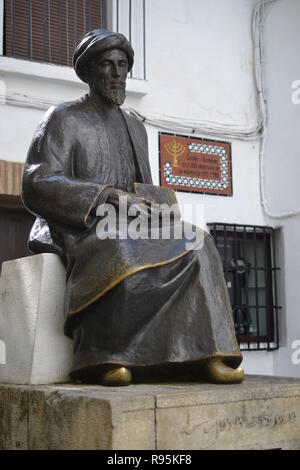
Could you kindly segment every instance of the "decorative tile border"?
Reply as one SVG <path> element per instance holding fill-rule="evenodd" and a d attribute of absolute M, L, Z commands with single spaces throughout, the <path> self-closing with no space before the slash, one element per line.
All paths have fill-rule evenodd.
<path fill-rule="evenodd" d="M 231 160 L 231 152 L 230 143 L 214 141 L 214 142 L 196 138 L 164 133 L 159 133 L 160 161 L 160 182 L 162 186 L 172 187 L 180 191 L 198 192 L 212 194 L 232 195 Z M 178 150 L 178 159 L 176 156 L 176 145 L 181 151 L 181 156 Z M 209 171 L 215 177 L 208 177 Z M 172 148 L 173 150 L 173 159 L 172 156 Z M 174 163 L 176 157 L 176 164 Z"/>

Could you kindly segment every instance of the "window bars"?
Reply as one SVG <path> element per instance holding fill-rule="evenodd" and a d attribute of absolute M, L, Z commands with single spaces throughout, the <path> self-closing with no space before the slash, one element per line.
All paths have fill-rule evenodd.
<path fill-rule="evenodd" d="M 215 223 L 208 224 L 210 232 L 214 239 L 222 261 L 227 286 L 232 307 L 234 324 L 237 338 L 241 350 L 274 350 L 279 348 L 278 323 L 278 313 L 281 308 L 277 302 L 277 273 L 279 269 L 276 265 L 275 240 L 275 232 L 273 228 L 261 226 Z"/>

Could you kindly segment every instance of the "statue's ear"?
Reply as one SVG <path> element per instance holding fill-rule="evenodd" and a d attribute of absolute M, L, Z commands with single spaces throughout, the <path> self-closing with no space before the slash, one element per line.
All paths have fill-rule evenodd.
<path fill-rule="evenodd" d="M 92 69 L 91 71 L 92 64 L 90 63 L 83 65 L 81 70 L 80 72 L 81 78 L 84 82 L 89 83 L 91 75 L 92 75 Z"/>

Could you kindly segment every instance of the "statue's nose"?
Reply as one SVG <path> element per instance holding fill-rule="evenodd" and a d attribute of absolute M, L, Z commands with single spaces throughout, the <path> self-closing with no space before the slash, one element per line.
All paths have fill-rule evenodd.
<path fill-rule="evenodd" d="M 120 76 L 120 68 L 118 64 L 114 64 L 113 71 L 114 76 Z"/>

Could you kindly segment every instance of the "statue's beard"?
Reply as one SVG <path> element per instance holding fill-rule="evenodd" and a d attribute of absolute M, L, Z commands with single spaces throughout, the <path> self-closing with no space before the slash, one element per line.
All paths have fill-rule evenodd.
<path fill-rule="evenodd" d="M 108 87 L 103 87 L 102 91 L 102 95 L 110 102 L 119 106 L 120 106 L 124 103 L 126 95 L 125 90 L 125 86 L 123 87 L 112 87 L 106 86 Z"/>

